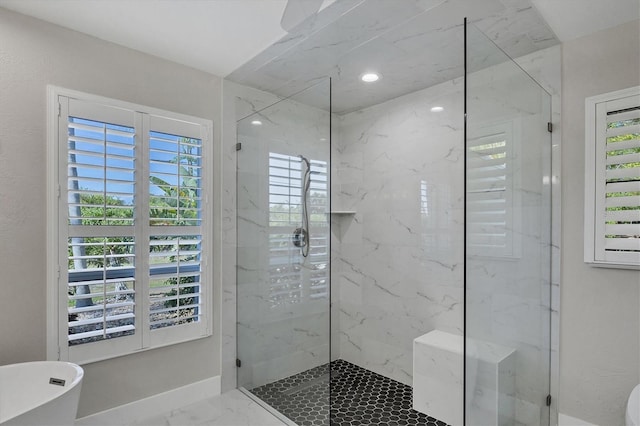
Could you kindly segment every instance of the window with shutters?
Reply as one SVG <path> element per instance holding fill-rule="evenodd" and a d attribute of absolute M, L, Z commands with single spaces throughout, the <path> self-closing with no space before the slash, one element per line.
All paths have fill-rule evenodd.
<path fill-rule="evenodd" d="M 585 105 L 586 140 L 585 159 L 585 247 L 584 256 L 585 262 L 598 266 L 640 268 L 640 86 L 588 98 Z"/>
<path fill-rule="evenodd" d="M 58 194 L 52 213 L 55 218 L 55 240 L 49 243 L 55 248 L 57 268 L 54 296 L 58 303 L 56 331 L 60 358 L 76 362 L 87 362 L 210 335 L 210 316 L 211 275 L 206 260 L 210 255 L 208 236 L 208 196 L 210 171 L 206 159 L 212 126 L 210 121 L 56 88 L 50 88 L 50 102 L 55 115 L 55 136 L 50 139 L 57 146 L 51 161 L 53 186 Z"/>
<path fill-rule="evenodd" d="M 276 309 L 290 305 L 309 302 L 328 297 L 329 269 L 329 228 L 326 215 L 328 208 L 328 170 L 326 161 L 311 160 L 310 186 L 308 196 L 310 243 L 309 255 L 306 260 L 302 256 L 300 248 L 293 245 L 291 240 L 292 232 L 302 224 L 302 188 L 303 168 L 301 158 L 275 153 L 269 153 L 269 271 L 270 285 L 269 289 L 271 308 Z"/>
<path fill-rule="evenodd" d="M 519 158 L 514 151 L 518 145 L 514 139 L 518 131 L 513 128 L 519 126 L 518 119 L 488 126 L 478 127 L 468 140 L 467 149 L 467 247 L 470 255 L 486 257 L 511 258 L 519 257 L 521 248 L 519 239 L 521 224 L 519 193 L 515 190 L 518 186 L 519 176 L 517 172 L 520 168 L 516 163 Z"/>

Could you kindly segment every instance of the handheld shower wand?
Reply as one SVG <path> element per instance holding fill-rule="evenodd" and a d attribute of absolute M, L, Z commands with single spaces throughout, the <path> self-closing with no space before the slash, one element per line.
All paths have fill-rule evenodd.
<path fill-rule="evenodd" d="M 302 162 L 304 162 L 305 166 L 302 179 L 302 198 L 301 202 L 302 212 L 302 226 L 294 230 L 292 237 L 292 242 L 296 247 L 300 247 L 303 257 L 307 257 L 309 253 L 310 245 L 309 217 L 308 208 L 308 194 L 310 187 L 310 182 L 311 168 L 310 161 L 302 155 L 298 155 Z"/>

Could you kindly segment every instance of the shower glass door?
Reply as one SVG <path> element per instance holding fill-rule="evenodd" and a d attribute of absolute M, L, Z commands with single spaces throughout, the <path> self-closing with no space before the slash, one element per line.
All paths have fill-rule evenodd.
<path fill-rule="evenodd" d="M 548 398 L 550 387 L 551 201 L 551 135 L 548 130 L 551 112 L 551 97 L 539 85 L 475 26 L 467 25 L 466 185 L 465 370 L 465 425 L 548 425 L 550 421 Z"/>
<path fill-rule="evenodd" d="M 237 122 L 237 138 L 240 145 L 237 154 L 237 323 L 238 385 L 298 424 L 329 424 L 330 298 L 330 224 L 328 218 L 330 194 L 330 83 L 328 79 L 291 97 L 277 102 Z M 247 99 L 252 105 L 274 97 L 264 93 L 265 99 Z"/>

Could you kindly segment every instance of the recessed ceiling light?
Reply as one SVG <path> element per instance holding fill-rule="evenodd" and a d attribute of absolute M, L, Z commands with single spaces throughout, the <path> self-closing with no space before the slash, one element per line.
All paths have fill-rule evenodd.
<path fill-rule="evenodd" d="M 434 112 L 441 112 L 445 109 L 443 107 L 439 106 L 435 106 L 431 108 L 431 111 Z"/>
<path fill-rule="evenodd" d="M 262 122 L 259 120 L 254 120 L 250 123 L 253 125 L 258 126 L 262 125 Z"/>
<path fill-rule="evenodd" d="M 368 83 L 377 81 L 380 77 L 380 75 L 376 73 L 366 73 L 361 76 L 361 80 Z"/>

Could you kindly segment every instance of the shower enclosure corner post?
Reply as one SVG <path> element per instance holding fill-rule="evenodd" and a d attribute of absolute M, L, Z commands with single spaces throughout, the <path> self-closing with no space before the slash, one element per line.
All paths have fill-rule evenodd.
<path fill-rule="evenodd" d="M 464 194 L 463 207 L 463 302 L 463 364 L 463 389 L 462 393 L 463 397 L 463 426 L 467 426 L 467 391 L 466 380 L 467 374 L 466 370 L 467 338 L 467 313 L 466 309 L 467 303 L 467 264 L 466 259 L 467 255 L 466 251 L 467 243 L 467 220 L 466 216 L 467 208 L 467 135 L 467 43 L 467 17 L 464 17 L 463 24 L 463 53 L 464 57 L 463 61 L 464 65 L 463 88 L 463 112 L 464 116 L 463 131 L 463 171 L 463 190 Z"/>

